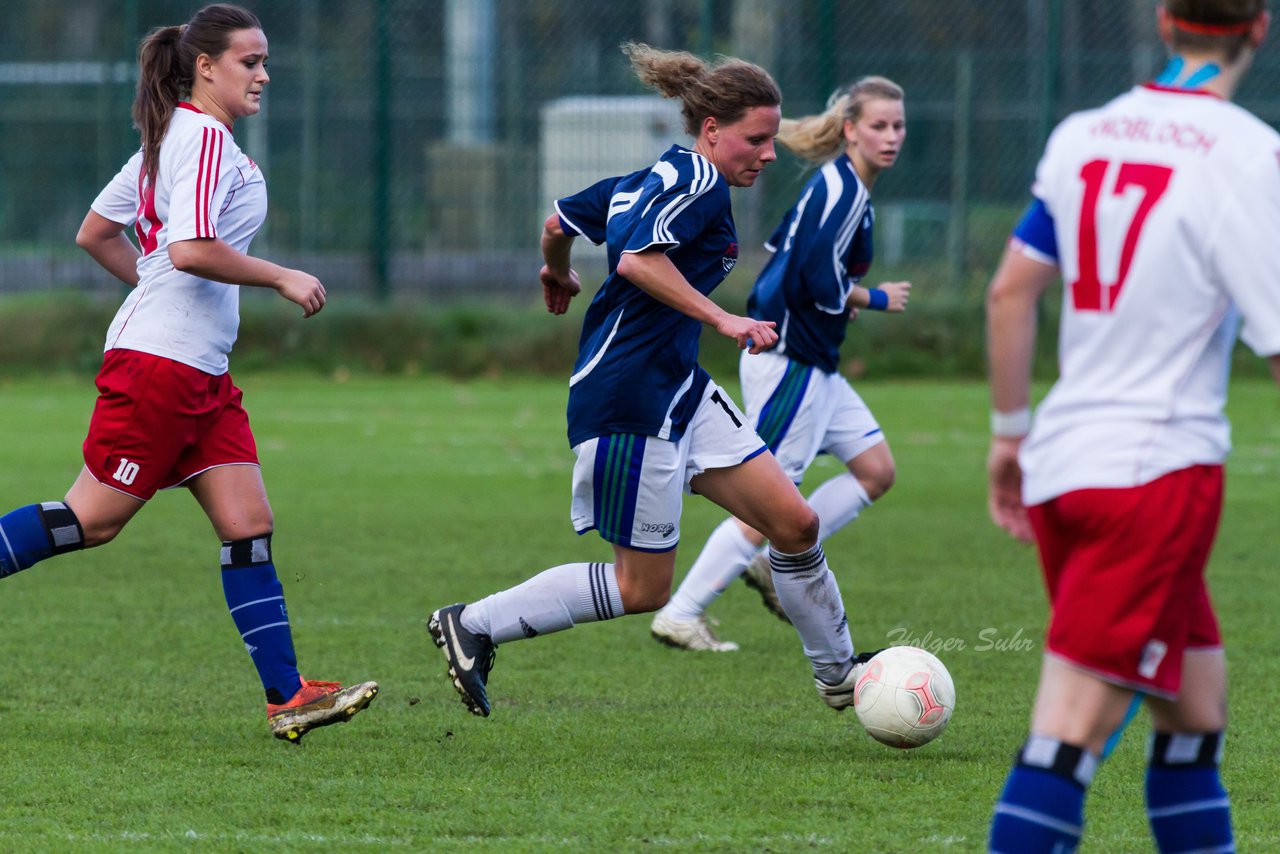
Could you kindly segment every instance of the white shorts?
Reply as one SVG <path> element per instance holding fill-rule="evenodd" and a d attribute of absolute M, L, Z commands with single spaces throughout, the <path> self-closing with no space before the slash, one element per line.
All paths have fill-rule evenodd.
<path fill-rule="evenodd" d="M 778 459 L 785 472 L 796 484 L 800 483 L 806 470 L 819 453 L 827 452 L 846 463 L 884 440 L 881 428 L 862 399 L 840 373 L 828 374 L 818 369 L 770 352 L 752 355 L 744 351 L 740 361 L 740 377 L 747 411 L 758 433 Z"/>
<path fill-rule="evenodd" d="M 710 381 L 688 427 L 678 442 L 631 434 L 613 434 L 588 440 L 573 448 L 578 458 L 574 469 L 571 520 L 579 535 L 595 528 L 607 542 L 641 551 L 666 552 L 678 546 L 683 495 L 693 478 L 707 469 L 734 467 L 767 450 L 745 415 L 718 385 Z"/>

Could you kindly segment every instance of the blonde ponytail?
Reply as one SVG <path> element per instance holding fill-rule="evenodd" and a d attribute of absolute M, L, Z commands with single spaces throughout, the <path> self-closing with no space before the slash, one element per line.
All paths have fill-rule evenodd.
<path fill-rule="evenodd" d="M 861 116 L 863 107 L 868 100 L 879 99 L 902 101 L 905 94 L 902 88 L 887 78 L 878 76 L 868 76 L 860 79 L 852 85 L 838 89 L 829 97 L 826 108 L 822 113 L 797 119 L 783 119 L 776 140 L 800 158 L 813 163 L 824 163 L 834 158 L 844 150 L 846 143 L 843 131 L 845 122 L 856 122 Z"/>

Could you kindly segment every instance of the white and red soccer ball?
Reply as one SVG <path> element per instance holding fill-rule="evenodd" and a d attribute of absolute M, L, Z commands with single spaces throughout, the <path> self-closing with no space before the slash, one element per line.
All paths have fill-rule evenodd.
<path fill-rule="evenodd" d="M 955 688 L 951 676 L 940 660 L 924 649 L 910 646 L 891 646 L 872 657 L 855 683 L 855 713 L 867 732 L 878 741 L 894 747 L 906 749 L 921 746 L 936 738 L 947 726 L 955 706 Z"/>

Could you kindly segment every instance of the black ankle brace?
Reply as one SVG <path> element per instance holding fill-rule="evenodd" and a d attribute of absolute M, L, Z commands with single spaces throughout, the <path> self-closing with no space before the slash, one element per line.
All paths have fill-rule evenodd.
<path fill-rule="evenodd" d="M 271 546 L 271 534 L 265 534 L 260 536 L 232 541 L 223 541 L 221 552 L 221 565 L 223 569 L 250 567 L 272 563 Z"/>
<path fill-rule="evenodd" d="M 1064 743 L 1053 738 L 1032 735 L 1020 750 L 1016 758 L 1017 764 L 1046 771 L 1073 782 L 1082 788 L 1087 788 L 1093 777 L 1098 761 L 1095 755 L 1081 747 Z"/>
<path fill-rule="evenodd" d="M 40 519 L 49 537 L 53 556 L 82 549 L 84 545 L 83 530 L 74 512 L 63 502 L 42 502 L 39 506 Z"/>
<path fill-rule="evenodd" d="M 1155 767 L 1189 768 L 1198 767 L 1215 767 L 1220 763 L 1224 740 L 1224 732 L 1219 731 L 1204 733 L 1169 733 L 1153 732 L 1148 743 L 1148 763 Z"/>

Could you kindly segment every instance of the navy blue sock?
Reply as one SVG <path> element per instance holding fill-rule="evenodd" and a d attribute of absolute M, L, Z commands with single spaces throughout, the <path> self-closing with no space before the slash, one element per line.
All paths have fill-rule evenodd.
<path fill-rule="evenodd" d="M 1159 851 L 1163 854 L 1186 851 L 1234 852 L 1229 798 L 1221 783 L 1219 769 L 1223 737 L 1222 732 L 1169 734 L 1156 732 L 1149 740 L 1146 800 L 1149 823 Z"/>
<path fill-rule="evenodd" d="M 233 619 L 262 681 L 268 704 L 282 704 L 288 701 L 301 687 L 282 586 L 278 579 L 271 557 L 271 534 L 223 543 L 221 554 L 222 579 L 225 598 Z"/>
<path fill-rule="evenodd" d="M 83 548 L 83 531 L 73 511 L 63 502 L 46 502 L 18 508 L 0 518 L 0 578 L 19 572 L 48 557 Z"/>
<path fill-rule="evenodd" d="M 1077 850 L 1083 828 L 1083 808 L 1085 793 L 1096 769 L 1097 758 L 1085 749 L 1050 738 L 1032 735 L 1019 753 L 995 809 L 989 841 L 989 851 L 1005 854 L 1035 854 L 1039 852 L 1069 852 Z"/>

